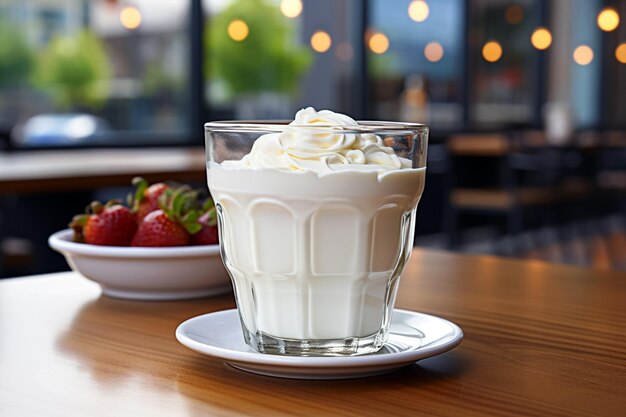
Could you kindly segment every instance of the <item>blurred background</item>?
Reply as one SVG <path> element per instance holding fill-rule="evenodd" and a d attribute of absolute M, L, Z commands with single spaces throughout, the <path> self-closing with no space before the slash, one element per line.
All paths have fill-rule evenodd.
<path fill-rule="evenodd" d="M 416 246 L 547 261 L 601 268 L 626 269 L 626 22 L 626 1 L 607 0 L 0 0 L 0 277 L 68 269 L 62 257 L 47 249 L 46 236 L 61 228 L 91 200 L 126 196 L 131 177 L 140 174 L 152 181 L 174 179 L 204 187 L 203 122 L 220 119 L 289 119 L 303 106 L 327 108 L 363 119 L 398 120 L 427 123 L 431 129 L 427 185 L 418 212 Z"/>

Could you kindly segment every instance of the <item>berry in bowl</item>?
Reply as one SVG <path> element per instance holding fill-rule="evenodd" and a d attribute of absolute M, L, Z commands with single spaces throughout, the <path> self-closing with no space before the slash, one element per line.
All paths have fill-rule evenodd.
<path fill-rule="evenodd" d="M 104 205 L 96 201 L 88 207 L 86 214 L 75 216 L 68 229 L 53 234 L 49 239 L 49 245 L 55 250 L 63 254 L 72 269 L 101 286 L 104 294 L 112 297 L 141 300 L 169 300 L 193 298 L 222 294 L 231 291 L 230 279 L 223 265 L 219 248 L 215 210 L 212 200 L 199 201 L 198 192 L 187 187 L 160 183 L 149 186 L 143 179 L 134 179 L 137 189 L 126 206 L 114 200 Z"/>

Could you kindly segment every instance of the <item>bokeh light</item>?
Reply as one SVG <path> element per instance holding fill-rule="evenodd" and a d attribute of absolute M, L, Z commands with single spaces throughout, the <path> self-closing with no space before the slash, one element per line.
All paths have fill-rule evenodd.
<path fill-rule="evenodd" d="M 593 50 L 588 45 L 582 45 L 577 47 L 574 51 L 573 56 L 574 61 L 578 64 L 583 66 L 587 65 L 593 61 L 594 55 Z"/>
<path fill-rule="evenodd" d="M 549 30 L 543 27 L 541 27 L 536 29 L 533 33 L 531 37 L 531 42 L 533 46 L 537 49 L 542 50 L 549 48 L 552 42 L 552 36 Z"/>
<path fill-rule="evenodd" d="M 323 31 L 317 31 L 311 36 L 310 43 L 313 50 L 319 53 L 323 53 L 329 50 L 332 45 L 332 38 L 327 32 Z"/>
<path fill-rule="evenodd" d="M 227 31 L 230 38 L 235 41 L 239 42 L 244 40 L 248 37 L 249 33 L 249 27 L 243 20 L 237 19 L 231 22 L 228 26 Z"/>
<path fill-rule="evenodd" d="M 135 7 L 131 6 L 127 6 L 122 9 L 119 16 L 120 22 L 124 28 L 131 30 L 137 29 L 141 24 L 142 20 L 142 16 L 139 10 Z"/>
<path fill-rule="evenodd" d="M 428 17 L 430 12 L 428 4 L 423 0 L 415 0 L 410 3 L 408 8 L 408 12 L 409 16 L 412 20 L 417 22 L 421 22 L 425 21 Z"/>
<path fill-rule="evenodd" d="M 303 7 L 301 0 L 282 0 L 280 5 L 280 9 L 283 14 L 284 15 L 289 18 L 294 18 L 300 15 L 302 11 Z"/>
<path fill-rule="evenodd" d="M 443 57 L 444 53 L 444 48 L 440 43 L 436 42 L 429 42 L 424 49 L 424 55 L 427 60 L 431 62 L 436 62 L 440 61 Z"/>
<path fill-rule="evenodd" d="M 623 64 L 626 64 L 626 42 L 621 44 L 616 48 L 615 52 L 615 56 L 618 61 Z"/>
<path fill-rule="evenodd" d="M 371 51 L 377 54 L 383 54 L 388 50 L 389 46 L 389 40 L 385 34 L 379 32 L 374 34 L 369 38 L 368 45 Z"/>
<path fill-rule="evenodd" d="M 485 60 L 489 62 L 496 62 L 502 57 L 503 51 L 501 45 L 496 41 L 490 41 L 485 43 L 482 49 L 482 55 Z"/>
<path fill-rule="evenodd" d="M 507 7 L 505 11 L 505 20 L 510 24 L 515 25 L 521 23 L 524 17 L 524 10 L 521 5 L 514 4 Z"/>
<path fill-rule="evenodd" d="M 597 19 L 597 23 L 600 29 L 604 31 L 609 32 L 614 30 L 618 27 L 620 22 L 620 18 L 618 13 L 615 9 L 611 8 L 605 8 L 598 14 Z"/>

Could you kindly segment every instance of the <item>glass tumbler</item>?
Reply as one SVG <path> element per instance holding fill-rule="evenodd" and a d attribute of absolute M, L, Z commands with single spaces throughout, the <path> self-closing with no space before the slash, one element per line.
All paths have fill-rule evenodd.
<path fill-rule="evenodd" d="M 209 122 L 205 126 L 207 155 L 208 187 L 216 204 L 222 258 L 232 280 L 245 342 L 255 350 L 263 353 L 305 356 L 335 356 L 373 353 L 382 348 L 386 341 L 401 273 L 411 253 L 414 234 L 415 212 L 424 187 L 428 130 L 424 125 L 389 122 L 360 122 L 359 126 L 294 126 L 279 122 Z M 237 166 L 224 161 L 239 161 L 250 152 L 255 142 L 265 135 L 282 135 L 287 130 L 291 134 L 379 136 L 379 140 L 402 160 L 404 169 L 378 171 L 371 166 L 337 165 L 330 172 L 318 173 L 310 170 L 260 169 Z"/>

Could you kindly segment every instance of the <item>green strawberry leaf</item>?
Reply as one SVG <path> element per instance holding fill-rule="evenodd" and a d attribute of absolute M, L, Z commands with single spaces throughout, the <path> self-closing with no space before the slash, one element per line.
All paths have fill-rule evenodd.
<path fill-rule="evenodd" d="M 149 184 L 146 180 L 140 177 L 136 177 L 132 179 L 132 183 L 136 188 L 134 195 L 134 203 L 132 204 L 133 210 L 137 210 L 139 204 L 144 198 L 144 191 L 148 188 Z"/>
<path fill-rule="evenodd" d="M 104 207 L 107 208 L 113 207 L 113 206 L 117 205 L 121 205 L 121 200 L 117 199 L 112 199 L 107 202 Z"/>
<path fill-rule="evenodd" d="M 193 210 L 188 212 L 182 217 L 181 222 L 186 223 L 192 223 L 197 221 L 200 216 L 199 212 L 195 210 Z"/>
<path fill-rule="evenodd" d="M 86 214 L 82 214 L 80 215 L 75 215 L 72 219 L 71 223 L 68 225 L 70 228 L 74 228 L 78 226 L 83 227 L 84 227 L 89 217 L 90 216 Z"/>
<path fill-rule="evenodd" d="M 174 193 L 172 207 L 172 211 L 175 218 L 179 218 L 182 211 L 182 209 L 185 203 L 185 199 L 184 192 L 182 188 L 178 188 Z"/>
<path fill-rule="evenodd" d="M 213 207 L 208 211 L 208 226 L 215 226 L 217 223 L 217 214 L 216 209 L 217 208 Z"/>
<path fill-rule="evenodd" d="M 186 229 L 189 234 L 195 234 L 199 232 L 202 228 L 202 227 L 203 226 L 196 222 L 193 222 L 189 223 L 182 223 L 183 227 Z"/>
<path fill-rule="evenodd" d="M 189 211 L 197 209 L 198 205 L 198 200 L 199 190 L 187 190 L 184 194 L 184 204 L 181 210 L 181 213 L 186 213 Z"/>
<path fill-rule="evenodd" d="M 159 208 L 163 209 L 166 213 L 167 212 L 170 204 L 169 202 L 171 201 L 174 190 L 170 188 L 168 189 L 167 189 L 158 197 L 157 201 Z"/>
<path fill-rule="evenodd" d="M 100 201 L 92 201 L 88 207 L 88 209 L 87 211 L 94 214 L 99 214 L 104 208 L 104 207 Z"/>
<path fill-rule="evenodd" d="M 79 215 L 75 215 L 72 220 L 68 225 L 73 231 L 73 241 L 80 243 L 84 243 L 83 229 L 87 222 L 90 216 L 89 214 L 83 214 Z"/>
<path fill-rule="evenodd" d="M 203 212 L 207 212 L 215 207 L 215 206 L 214 202 L 212 198 L 207 198 L 203 204 L 202 206 L 202 210 Z"/>

